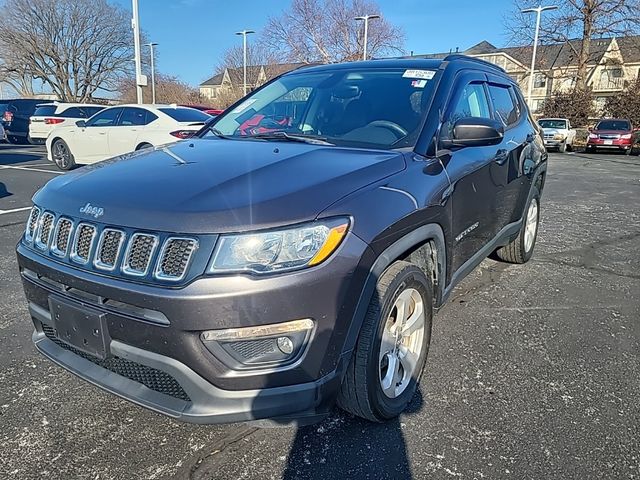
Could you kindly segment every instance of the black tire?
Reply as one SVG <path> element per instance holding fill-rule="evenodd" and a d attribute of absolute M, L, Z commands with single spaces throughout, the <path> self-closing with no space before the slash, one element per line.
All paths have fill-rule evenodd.
<path fill-rule="evenodd" d="M 16 145 L 21 143 L 20 138 L 20 137 L 12 135 L 11 135 L 7 137 L 7 141 L 11 144 L 12 144 Z"/>
<path fill-rule="evenodd" d="M 626 156 L 630 156 L 632 153 L 633 147 L 631 147 L 629 148 L 624 150 L 624 152 Z"/>
<path fill-rule="evenodd" d="M 510 263 L 521 264 L 525 263 L 531 259 L 534 250 L 539 228 L 540 212 L 540 199 L 538 190 L 534 187 L 534 191 L 523 213 L 521 228 L 516 238 L 508 244 L 496 250 L 496 255 L 502 260 Z M 535 229 L 532 241 L 529 246 L 525 245 L 526 231 L 528 223 L 528 218 L 533 202 L 536 202 Z"/>
<path fill-rule="evenodd" d="M 371 421 L 380 422 L 396 417 L 408 406 L 414 396 L 427 356 L 431 334 L 432 314 L 432 286 L 423 271 L 412 263 L 399 261 L 392 264 L 379 278 L 374 295 L 369 305 L 351 360 L 344 377 L 337 401 L 339 407 L 352 414 Z M 399 295 L 408 288 L 414 289 L 419 292 L 424 308 L 424 325 L 422 346 L 414 371 L 404 390 L 396 398 L 391 398 L 384 394 L 380 379 L 380 352 L 383 329 Z"/>
<path fill-rule="evenodd" d="M 587 146 L 585 151 L 587 152 L 585 153 L 596 153 L 596 148 L 591 146 Z"/>
<path fill-rule="evenodd" d="M 76 167 L 75 159 L 68 146 L 64 140 L 60 139 L 57 139 L 52 142 L 51 147 L 52 156 L 54 161 L 60 170 L 70 170 Z M 69 157 L 63 158 L 62 150 L 66 150 Z"/>

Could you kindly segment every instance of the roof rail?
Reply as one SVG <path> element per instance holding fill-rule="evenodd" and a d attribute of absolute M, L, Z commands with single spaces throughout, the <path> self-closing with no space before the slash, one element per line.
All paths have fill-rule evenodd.
<path fill-rule="evenodd" d="M 487 61 L 474 57 L 466 55 L 460 54 L 450 54 L 444 58 L 444 61 L 448 62 L 456 60 L 467 61 L 480 64 L 487 67 L 492 68 L 506 74 L 507 73 L 505 69 L 497 65 Z"/>

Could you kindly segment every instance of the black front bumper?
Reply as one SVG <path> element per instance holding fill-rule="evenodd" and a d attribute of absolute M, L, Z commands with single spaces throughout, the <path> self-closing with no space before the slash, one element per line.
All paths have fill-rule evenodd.
<path fill-rule="evenodd" d="M 33 340 L 39 351 L 56 363 L 95 385 L 130 401 L 181 420 L 198 423 L 221 423 L 271 418 L 277 421 L 315 421 L 327 414 L 332 407 L 351 353 L 345 346 L 346 336 L 367 270 L 358 265 L 369 247 L 351 234 L 334 257 L 321 266 L 291 274 L 258 279 L 243 277 L 201 278 L 181 289 L 169 289 L 98 276 L 45 258 L 19 243 L 17 250 L 22 279 L 35 329 Z M 276 323 L 300 318 L 313 318 L 316 323 L 316 329 L 302 357 L 294 364 L 284 368 L 233 370 L 204 347 L 199 334 L 204 330 Z M 107 363 L 78 351 L 55 337 L 48 299 L 52 294 L 105 313 L 110 342 L 110 356 Z"/>

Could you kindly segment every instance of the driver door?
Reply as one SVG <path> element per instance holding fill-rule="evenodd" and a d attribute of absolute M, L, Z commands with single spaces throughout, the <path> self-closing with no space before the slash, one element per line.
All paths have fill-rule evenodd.
<path fill-rule="evenodd" d="M 70 147 L 74 156 L 81 161 L 86 160 L 95 162 L 111 157 L 108 139 L 108 134 L 117 124 L 118 119 L 122 111 L 120 107 L 114 108 L 108 108 L 95 115 L 89 120 L 84 128 L 80 128 L 76 135 L 76 141 Z"/>
<path fill-rule="evenodd" d="M 451 271 L 455 273 L 481 249 L 492 240 L 495 229 L 496 217 L 493 207 L 497 187 L 492 177 L 491 170 L 499 147 L 494 146 L 455 147 L 441 158 L 449 176 L 452 186 L 450 207 L 453 243 L 452 248 L 452 262 Z M 455 122 L 464 118 L 492 118 L 486 76 L 480 72 L 464 73 L 457 78 L 453 94 L 445 111 L 445 121 L 441 129 L 441 138 L 447 137 L 452 138 L 452 132 Z"/>

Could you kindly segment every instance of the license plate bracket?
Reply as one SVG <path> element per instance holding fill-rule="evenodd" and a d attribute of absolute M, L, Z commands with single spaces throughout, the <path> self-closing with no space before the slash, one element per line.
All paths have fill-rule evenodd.
<path fill-rule="evenodd" d="M 95 309 L 69 302 L 64 299 L 51 295 L 49 301 L 51 317 L 59 339 L 65 343 L 83 352 L 101 359 L 106 359 L 109 355 L 109 348 L 110 340 L 106 324 L 106 314 Z"/>
<path fill-rule="evenodd" d="M 613 141 L 611 140 L 604 140 L 604 145 L 613 145 Z"/>

